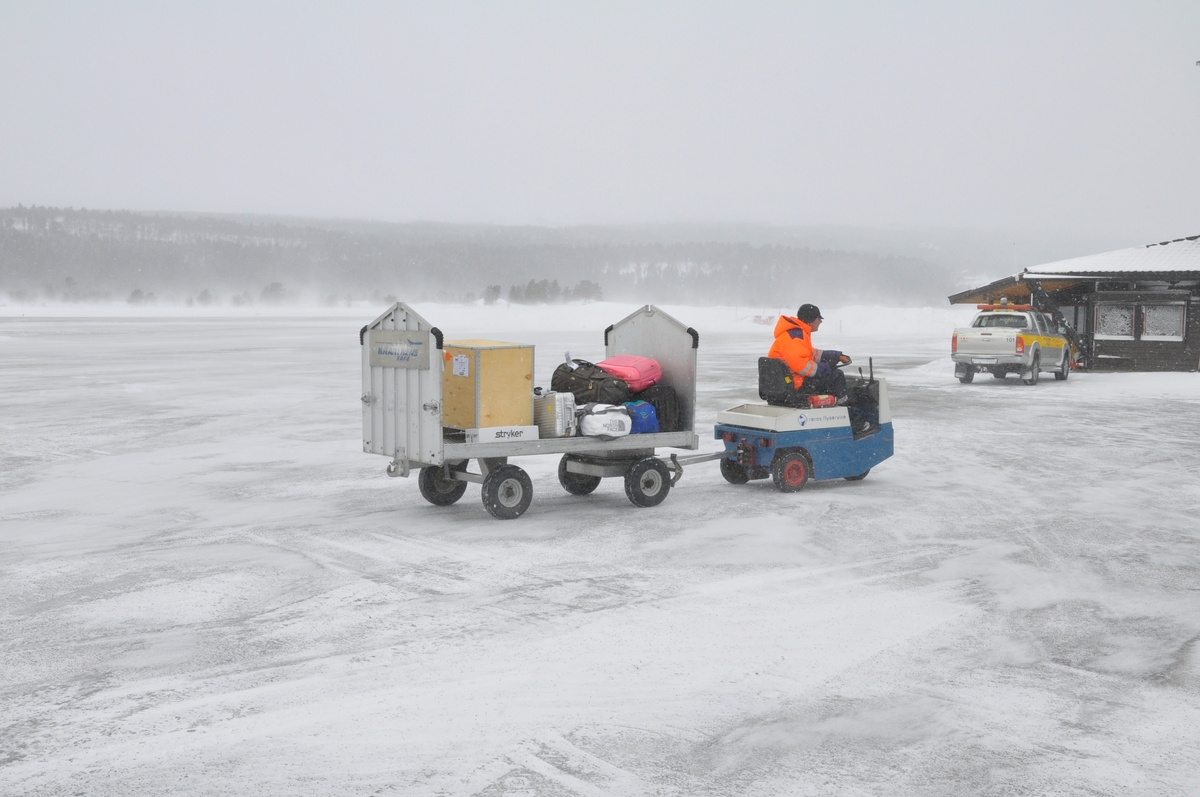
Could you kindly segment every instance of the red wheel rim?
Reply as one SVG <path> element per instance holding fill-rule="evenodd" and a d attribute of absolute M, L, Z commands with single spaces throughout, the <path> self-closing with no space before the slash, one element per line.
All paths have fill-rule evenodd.
<path fill-rule="evenodd" d="M 806 474 L 806 466 L 801 460 L 792 460 L 786 464 L 783 470 L 784 481 L 790 486 L 798 486 L 804 482 Z"/>

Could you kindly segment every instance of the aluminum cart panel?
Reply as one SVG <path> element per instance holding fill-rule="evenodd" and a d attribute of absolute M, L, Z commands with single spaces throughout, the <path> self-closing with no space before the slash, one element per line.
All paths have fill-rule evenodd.
<path fill-rule="evenodd" d="M 694 430 L 695 421 L 698 333 L 652 305 L 648 304 L 605 330 L 606 357 L 622 354 L 650 357 L 658 361 L 662 370 L 661 384 L 669 385 L 675 389 L 680 409 L 680 425 L 682 429 Z M 656 445 L 673 446 L 678 444 L 661 442 Z M 695 445 L 683 446 L 695 449 Z"/>
<path fill-rule="evenodd" d="M 406 473 L 409 461 L 440 465 L 443 461 L 442 396 L 442 333 L 403 303 L 397 303 L 360 331 L 362 358 L 363 452 L 390 456 Z"/>

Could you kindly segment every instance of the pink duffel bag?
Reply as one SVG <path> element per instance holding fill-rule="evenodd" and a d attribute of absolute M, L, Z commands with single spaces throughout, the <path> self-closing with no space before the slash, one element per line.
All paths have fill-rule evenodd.
<path fill-rule="evenodd" d="M 661 367 L 656 360 L 646 357 L 622 354 L 614 356 L 595 364 L 607 373 L 628 383 L 631 392 L 636 393 L 656 384 L 661 378 L 662 374 Z"/>

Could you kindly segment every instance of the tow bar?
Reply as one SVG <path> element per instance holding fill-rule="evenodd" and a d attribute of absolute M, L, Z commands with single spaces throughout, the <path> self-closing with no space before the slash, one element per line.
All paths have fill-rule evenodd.
<path fill-rule="evenodd" d="M 672 472 L 671 484 L 673 488 L 682 477 L 684 465 L 691 465 L 721 459 L 728 455 L 725 450 L 704 454 L 686 455 L 682 457 L 676 454 L 671 454 L 667 463 L 668 470 Z"/>

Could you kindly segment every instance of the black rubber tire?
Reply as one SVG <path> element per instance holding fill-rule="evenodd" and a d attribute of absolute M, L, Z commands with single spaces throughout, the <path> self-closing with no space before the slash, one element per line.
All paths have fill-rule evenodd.
<path fill-rule="evenodd" d="M 456 503 L 464 494 L 468 483 L 456 479 L 449 481 L 444 477 L 443 466 L 430 466 L 421 468 L 418 478 L 418 482 L 420 493 L 429 503 L 439 506 L 447 506 Z"/>
<path fill-rule="evenodd" d="M 568 455 L 564 455 L 560 461 L 558 469 L 558 478 L 561 485 L 567 492 L 573 495 L 583 496 L 592 493 L 599 485 L 602 477 L 573 473 L 567 470 Z"/>
<path fill-rule="evenodd" d="M 720 460 L 720 472 L 724 479 L 730 484 L 739 485 L 747 483 L 750 479 L 750 473 L 746 467 L 728 458 L 724 458 Z"/>
<path fill-rule="evenodd" d="M 974 370 L 969 370 L 962 374 L 957 377 L 962 384 L 969 384 L 973 382 L 974 377 L 975 373 Z"/>
<path fill-rule="evenodd" d="M 844 477 L 846 481 L 860 481 L 864 479 L 869 474 L 870 470 L 869 467 L 867 470 L 860 474 L 853 476 Z"/>
<path fill-rule="evenodd" d="M 1063 359 L 1059 370 L 1054 373 L 1054 376 L 1057 381 L 1064 381 L 1068 379 L 1070 371 L 1070 356 L 1069 349 L 1064 349 Z"/>
<path fill-rule="evenodd" d="M 1032 386 L 1037 384 L 1040 376 L 1040 352 L 1035 352 L 1031 364 L 1028 377 L 1023 376 L 1022 380 L 1025 385 Z"/>
<path fill-rule="evenodd" d="M 532 499 L 532 483 L 527 473 L 517 466 L 506 464 L 498 467 L 486 475 L 482 487 L 482 501 L 485 508 L 493 517 L 500 519 L 514 519 L 521 516 L 528 508 Z"/>
<path fill-rule="evenodd" d="M 662 503 L 669 493 L 671 486 L 670 472 L 663 461 L 653 457 L 647 457 L 633 464 L 625 474 L 625 492 L 630 501 L 637 507 L 651 507 Z"/>
<path fill-rule="evenodd" d="M 778 450 L 771 464 L 771 474 L 775 487 L 782 492 L 797 492 L 803 488 L 811 476 L 811 464 L 805 453 L 799 450 Z"/>
<path fill-rule="evenodd" d="M 999 369 L 994 369 L 990 371 L 994 379 L 1004 379 L 1008 373 L 1006 371 Z"/>

